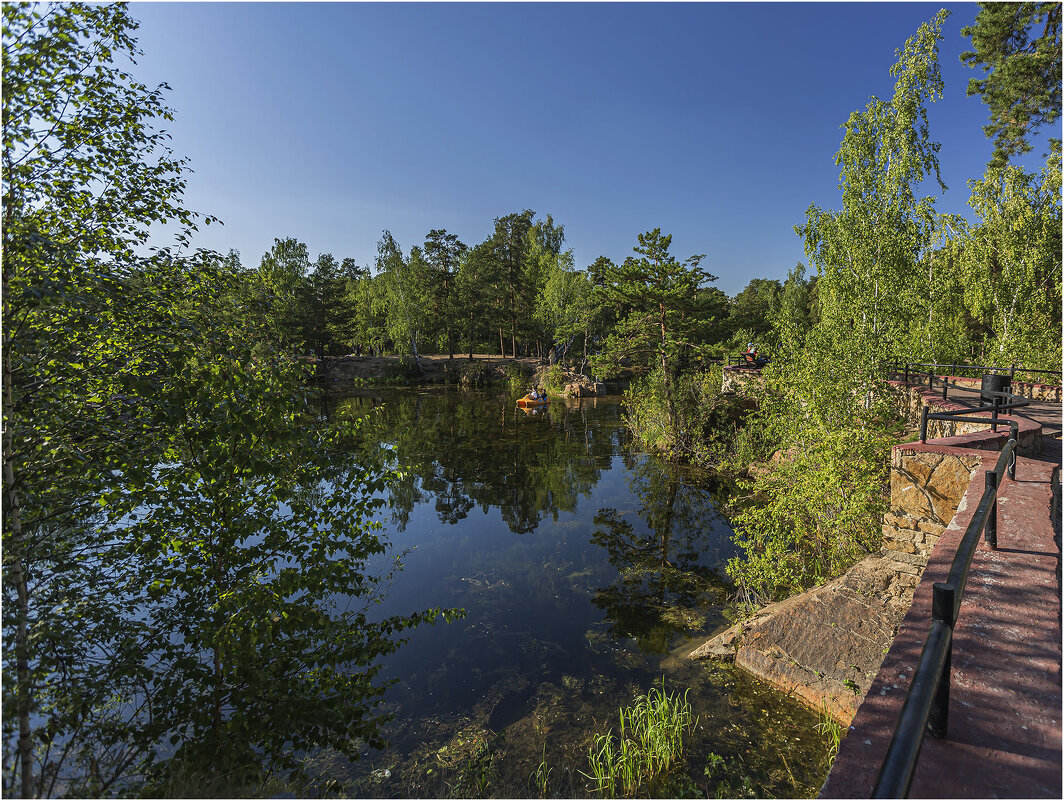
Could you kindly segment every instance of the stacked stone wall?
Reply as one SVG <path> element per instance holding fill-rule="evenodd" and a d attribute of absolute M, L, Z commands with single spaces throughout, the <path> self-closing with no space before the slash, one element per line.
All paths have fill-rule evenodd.
<path fill-rule="evenodd" d="M 892 449 L 890 475 L 890 510 L 883 517 L 883 552 L 899 563 L 899 571 L 912 578 L 904 583 L 915 586 L 940 535 L 953 518 L 981 460 L 977 455 L 970 454 L 907 450 L 904 445 Z"/>
<path fill-rule="evenodd" d="M 890 509 L 884 516 L 882 526 L 883 539 L 881 555 L 894 563 L 900 585 L 913 592 L 941 534 L 954 518 L 977 471 L 985 469 L 980 451 L 1000 451 L 1010 435 L 1007 423 L 994 432 L 987 425 L 944 420 L 928 420 L 928 441 L 901 444 L 892 448 L 890 472 Z M 926 388 L 892 381 L 897 393 L 900 413 L 910 425 L 919 425 L 925 406 L 930 412 L 969 411 L 966 406 L 946 400 Z M 1036 455 L 1041 447 L 1041 428 L 1027 418 L 1014 418 L 1018 424 L 1018 450 L 1023 455 Z"/>
<path fill-rule="evenodd" d="M 760 369 L 737 366 L 728 366 L 722 369 L 722 392 L 734 392 L 740 394 L 748 393 L 751 388 L 759 389 L 763 384 L 764 380 Z"/>

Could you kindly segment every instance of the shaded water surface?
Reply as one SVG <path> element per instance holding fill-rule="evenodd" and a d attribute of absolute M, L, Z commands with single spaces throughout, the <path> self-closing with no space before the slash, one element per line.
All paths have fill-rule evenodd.
<path fill-rule="evenodd" d="M 330 403 L 329 414 L 371 414 L 366 436 L 390 449 L 406 474 L 393 490 L 383 532 L 395 549 L 405 552 L 403 567 L 376 613 L 381 617 L 433 607 L 462 607 L 468 612 L 464 620 L 414 630 L 406 644 L 383 664 L 383 677 L 397 679 L 386 695 L 386 708 L 397 716 L 386 732 L 392 747 L 347 765 L 322 754 L 322 772 L 343 778 L 348 791 L 367 796 L 517 796 L 541 794 L 531 776 L 543 762 L 547 796 L 578 797 L 589 792 L 587 749 L 594 735 L 617 727 L 617 709 L 656 684 L 688 694 L 700 722 L 690 739 L 684 794 L 814 796 L 826 773 L 826 751 L 813 714 L 733 669 L 683 659 L 697 640 L 726 626 L 722 610 L 729 592 L 722 567 L 735 552 L 728 523 L 716 510 L 704 476 L 630 450 L 617 399 L 557 401 L 535 412 L 525 412 L 504 396 L 437 389 L 370 391 Z"/>

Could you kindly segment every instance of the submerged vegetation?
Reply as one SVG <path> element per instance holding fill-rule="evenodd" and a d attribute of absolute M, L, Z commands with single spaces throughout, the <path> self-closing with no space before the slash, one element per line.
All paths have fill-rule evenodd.
<path fill-rule="evenodd" d="M 697 718 L 693 718 L 686 690 L 683 695 L 666 693 L 663 679 L 661 688 L 652 687 L 648 693 L 637 698 L 632 706 L 619 709 L 619 732 L 615 738 L 612 729 L 603 735 L 598 735 L 588 753 L 591 774 L 586 776 L 595 781 L 594 789 L 604 797 L 633 797 L 654 792 L 651 785 L 663 785 L 669 772 L 684 758 L 684 734 L 697 724 Z"/>

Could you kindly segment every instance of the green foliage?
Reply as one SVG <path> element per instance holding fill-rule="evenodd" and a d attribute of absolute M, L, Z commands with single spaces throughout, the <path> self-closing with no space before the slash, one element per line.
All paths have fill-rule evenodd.
<path fill-rule="evenodd" d="M 697 719 L 693 718 L 686 690 L 683 696 L 665 693 L 663 680 L 662 688 L 652 687 L 648 693 L 635 699 L 634 706 L 619 709 L 620 733 L 615 739 L 612 729 L 604 735 L 596 736 L 588 754 L 591 773 L 582 774 L 595 782 L 595 791 L 608 798 L 637 796 L 646 792 L 665 777 L 671 769 L 683 764 L 683 734 L 697 725 Z"/>
<path fill-rule="evenodd" d="M 403 354 L 385 373 L 382 377 L 382 383 L 392 383 L 408 385 L 413 382 L 419 381 L 422 377 L 422 372 L 415 358 L 409 354 Z"/>
<path fill-rule="evenodd" d="M 804 267 L 800 262 L 789 273 L 780 293 L 779 306 L 772 321 L 776 342 L 785 342 L 794 347 L 801 347 L 807 333 L 819 321 L 819 313 L 816 290 L 817 276 L 806 280 Z"/>
<path fill-rule="evenodd" d="M 782 288 L 780 281 L 756 278 L 749 282 L 746 288 L 731 300 L 728 315 L 728 324 L 733 333 L 732 343 L 740 348 L 745 348 L 746 343 L 752 341 L 761 344 L 773 333 L 773 322 L 780 312 Z"/>
<path fill-rule="evenodd" d="M 186 165 L 166 148 L 166 133 L 154 126 L 173 117 L 163 100 L 165 85 L 151 90 L 118 67 L 119 61 L 136 60 L 135 25 L 124 5 L 3 5 L 3 386 L 4 394 L 3 613 L 4 793 L 26 797 L 53 794 L 69 784 L 69 770 L 80 771 L 85 795 L 106 791 L 143 753 L 126 741 L 122 698 L 136 685 L 120 645 L 137 630 L 111 592 L 136 577 L 113 553 L 107 533 L 99 528 L 96 500 L 121 466 L 151 464 L 155 439 L 156 394 L 165 384 L 165 370 L 190 332 L 173 307 L 182 293 L 196 291 L 195 268 L 177 264 L 165 252 L 143 261 L 134 256 L 155 223 L 174 222 L 179 243 L 187 243 L 198 218 L 181 201 Z"/>
<path fill-rule="evenodd" d="M 974 25 L 963 28 L 961 34 L 971 38 L 973 50 L 960 54 L 961 61 L 973 68 L 981 68 L 986 77 L 982 79 L 971 78 L 967 95 L 979 94 L 988 107 L 991 121 L 983 130 L 996 146 L 989 166 L 1000 169 L 1014 155 L 1029 152 L 1032 148 L 1027 137 L 1040 126 L 1053 124 L 1061 115 L 1061 5 L 1055 2 L 1023 3 L 981 3 Z M 1051 139 L 1053 149 L 1059 153 L 1060 139 Z"/>
<path fill-rule="evenodd" d="M 672 235 L 662 235 L 659 228 L 638 236 L 639 244 L 634 250 L 640 258 L 630 257 L 619 267 L 607 262 L 599 264 L 594 291 L 596 304 L 610 308 L 618 320 L 616 328 L 610 333 L 599 354 L 592 359 L 597 375 L 608 376 L 619 371 L 621 360 L 630 360 L 646 370 L 659 368 L 667 383 L 680 370 L 682 356 L 703 344 L 711 334 L 712 327 L 723 318 L 724 300 L 721 292 L 702 286 L 717 279 L 698 267 L 705 255 L 695 255 L 681 262 L 669 253 Z"/>
<path fill-rule="evenodd" d="M 496 757 L 494 744 L 488 738 L 478 739 L 472 751 L 459 766 L 453 783 L 448 786 L 453 798 L 481 798 L 488 797 L 493 785 L 498 779 L 498 770 L 495 764 Z"/>
<path fill-rule="evenodd" d="M 458 384 L 465 389 L 484 388 L 490 381 L 490 368 L 483 362 L 474 361 L 461 364 L 459 368 Z"/>
<path fill-rule="evenodd" d="M 427 235 L 423 248 L 424 258 L 428 265 L 431 308 L 431 328 L 435 332 L 437 341 L 444 347 L 449 356 L 453 357 L 456 344 L 456 323 L 462 318 L 457 285 L 457 276 L 462 259 L 468 248 L 457 236 L 442 229 L 433 229 Z"/>
<path fill-rule="evenodd" d="M 839 749 L 844 732 L 842 726 L 822 707 L 819 714 L 819 720 L 816 726 L 817 731 L 825 738 L 828 751 L 828 763 L 829 767 L 834 761 Z"/>
<path fill-rule="evenodd" d="M 955 258 L 965 304 L 986 338 L 983 357 L 993 364 L 1020 364 L 1041 369 L 1059 369 L 1061 362 L 1061 235 L 1060 160 L 1052 158 L 1040 176 L 1030 175 L 1015 167 L 989 168 L 983 180 L 971 182 L 972 196 L 970 203 L 977 216 L 977 222 L 951 243 L 951 255 Z"/>
<path fill-rule="evenodd" d="M 343 264 L 338 263 L 331 253 L 320 254 L 306 279 L 298 285 L 296 301 L 296 316 L 302 340 L 306 349 L 320 358 L 333 354 L 341 344 L 346 345 L 352 341 L 351 320 L 345 309 L 344 295 L 348 282 L 361 276 L 363 272 L 351 259 L 345 259 Z"/>
<path fill-rule="evenodd" d="M 225 786 L 255 788 L 270 771 L 298 771 L 299 751 L 329 745 L 347 748 L 355 736 L 379 743 L 377 659 L 398 647 L 403 630 L 440 616 L 438 610 L 373 622 L 366 610 L 384 586 L 366 571 L 366 560 L 384 550 L 373 520 L 387 473 L 363 453 L 357 462 L 341 450 L 342 430 L 322 430 L 307 423 L 306 370 L 284 346 L 307 261 L 305 245 L 280 239 L 257 273 L 243 273 L 237 255 L 133 256 L 152 223 L 173 221 L 185 243 L 197 217 L 181 206 L 184 162 L 172 158 L 153 122 L 171 118 L 157 91 L 137 84 L 114 60 L 136 55 L 132 21 L 123 5 L 4 6 L 3 382 L 4 388 L 4 794 L 97 796 L 130 791 L 139 776 L 163 791 L 190 771 L 224 778 Z M 339 597 L 355 601 L 349 608 L 332 606 Z"/>
<path fill-rule="evenodd" d="M 491 338 L 492 324 L 495 320 L 493 294 L 499 280 L 498 271 L 490 243 L 484 242 L 471 248 L 462 260 L 455 281 L 455 288 L 458 306 L 463 310 L 457 323 L 457 339 L 468 352 L 472 362 L 475 345 Z"/>
<path fill-rule="evenodd" d="M 745 425 L 756 407 L 752 399 L 722 392 L 722 368 L 712 367 L 704 371 L 687 373 L 676 378 L 673 383 L 673 418 L 661 412 L 668 404 L 665 383 L 659 370 L 634 380 L 624 394 L 627 423 L 641 447 L 670 459 L 689 462 L 706 467 L 716 466 L 734 457 Z"/>
<path fill-rule="evenodd" d="M 530 299 L 536 291 L 535 282 L 532 278 L 535 272 L 529 265 L 529 250 L 534 238 L 532 234 L 535 212 L 527 209 L 519 213 L 514 213 L 495 219 L 495 230 L 484 244 L 483 253 L 488 262 L 492 279 L 489 284 L 491 301 L 500 336 L 500 355 L 506 356 L 504 334 L 509 334 L 512 355 L 516 355 L 519 321 L 530 318 Z"/>
<path fill-rule="evenodd" d="M 525 369 L 518 362 L 512 362 L 507 365 L 505 373 L 505 381 L 510 394 L 516 396 L 522 396 L 527 392 L 531 378 Z"/>
<path fill-rule="evenodd" d="M 937 56 L 941 27 L 949 13 L 942 11 L 908 40 L 891 72 L 896 79 L 894 95 L 888 103 L 873 97 L 864 111 L 851 113 L 836 161 L 841 165 L 842 209 L 828 212 L 811 205 L 806 223 L 795 230 L 804 239 L 807 256 L 818 272 L 819 326 L 824 351 L 850 359 L 859 386 L 867 382 L 884 360 L 913 354 L 910 336 L 914 321 L 926 317 L 930 287 L 920 261 L 930 249 L 936 226 L 933 197 L 918 198 L 916 193 L 926 178 L 939 178 L 937 154 L 940 146 L 930 138 L 926 104 L 940 97 L 943 87 Z"/>
<path fill-rule="evenodd" d="M 542 380 L 543 387 L 548 394 L 553 395 L 557 395 L 561 393 L 564 388 L 566 381 L 566 377 L 563 368 L 559 365 L 551 365 L 543 375 Z"/>
<path fill-rule="evenodd" d="M 852 427 L 824 430 L 797 443 L 777 462 L 752 479 L 739 483 L 749 494 L 749 502 L 730 516 L 738 543 L 744 552 L 743 558 L 733 558 L 726 569 L 740 590 L 740 599 L 748 610 L 803 590 L 837 575 L 855 560 L 876 550 L 881 540 L 881 516 L 887 509 L 883 489 L 886 478 L 886 458 L 893 440 L 874 427 Z"/>
<path fill-rule="evenodd" d="M 419 348 L 431 328 L 430 312 L 431 308 L 429 275 L 432 268 L 424 258 L 421 249 L 415 245 L 408 259 L 404 258 L 401 249 L 389 231 L 384 230 L 378 243 L 377 272 L 375 286 L 378 290 L 374 299 L 382 308 L 389 338 L 399 348 L 413 357 L 420 373 Z"/>
<path fill-rule="evenodd" d="M 548 341 L 560 347 L 561 354 L 567 354 L 577 343 L 581 349 L 580 371 L 582 372 L 587 362 L 589 338 L 599 329 L 599 317 L 593 301 L 592 290 L 587 274 L 573 269 L 571 250 L 555 258 L 548 268 L 536 305 L 536 318 L 541 326 Z"/>
<path fill-rule="evenodd" d="M 300 333 L 300 317 L 298 305 L 299 294 L 310 267 L 309 253 L 306 245 L 293 238 L 275 239 L 273 247 L 260 259 L 259 278 L 262 288 L 270 299 L 268 315 L 275 340 L 290 347 L 300 348 L 302 344 Z"/>
<path fill-rule="evenodd" d="M 888 421 L 894 417 L 878 369 L 885 359 L 957 350 L 964 342 L 964 332 L 952 331 L 943 321 L 960 316 L 952 261 L 933 251 L 934 238 L 956 222 L 935 217 L 933 199 L 916 193 L 927 177 L 938 177 L 937 145 L 929 136 L 926 104 L 942 95 L 942 81 L 936 57 L 940 31 L 947 14 L 942 11 L 905 43 L 891 72 L 897 83 L 889 103 L 873 98 L 864 111 L 851 114 L 837 159 L 841 167 L 842 209 L 828 212 L 813 206 L 797 232 L 805 238 L 807 255 L 818 271 L 814 295 L 800 268 L 792 272 L 784 286 L 776 326 L 780 346 L 772 364 L 764 370 L 759 409 L 735 450 L 764 458 L 775 451 L 778 455 L 741 486 L 750 495 L 731 517 L 743 555 L 728 565 L 745 609 L 800 591 L 833 577 L 878 546 L 890 436 Z"/>
<path fill-rule="evenodd" d="M 550 776 L 554 769 L 548 765 L 546 758 L 546 746 L 544 743 L 543 752 L 543 758 L 529 777 L 529 781 L 536 791 L 540 798 L 546 798 L 550 780 Z"/>

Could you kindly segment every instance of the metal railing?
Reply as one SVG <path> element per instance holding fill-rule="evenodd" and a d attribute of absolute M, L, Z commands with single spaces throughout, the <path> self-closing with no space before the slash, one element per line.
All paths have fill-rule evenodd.
<path fill-rule="evenodd" d="M 904 376 L 904 380 L 909 383 L 910 375 L 948 376 L 959 377 L 959 372 L 973 372 L 982 374 L 988 372 L 1007 373 L 1012 381 L 1017 374 L 1028 375 L 1048 375 L 1057 377 L 1057 386 L 1061 383 L 1062 372 L 1058 371 L 1029 368 L 1015 365 L 1001 366 L 974 365 L 956 362 L 950 363 L 906 363 L 898 361 L 886 364 L 889 369 Z M 931 368 L 930 372 L 917 368 Z"/>
<path fill-rule="evenodd" d="M 928 420 L 934 419 L 990 425 L 993 431 L 998 424 L 1007 423 L 1011 431 L 993 470 L 986 470 L 984 492 L 958 547 L 946 582 L 934 582 L 932 593 L 931 625 L 917 667 L 873 789 L 872 798 L 899 798 L 908 796 L 925 733 L 939 739 L 947 736 L 953 634 L 966 584 L 969 568 L 981 534 L 990 549 L 997 549 L 997 495 L 1003 476 L 1015 479 L 1018 424 L 1015 420 L 998 421 L 999 412 L 1029 405 L 1029 401 L 1007 392 L 981 390 L 980 397 L 993 396 L 993 406 L 980 410 L 963 409 L 950 412 L 931 412 L 924 406 L 921 424 L 921 442 L 926 441 Z M 906 365 L 906 379 L 910 374 L 929 375 L 913 368 L 926 365 Z M 949 386 L 959 387 L 941 376 L 944 397 Z M 980 411 L 991 411 L 992 418 L 971 416 Z M 933 386 L 934 376 L 929 376 L 929 387 Z"/>
<path fill-rule="evenodd" d="M 948 714 L 953 633 L 964 592 L 969 569 L 981 533 L 991 549 L 997 549 L 997 494 L 1005 470 L 1015 480 L 1016 423 L 1011 423 L 1011 434 L 993 470 L 986 471 L 984 492 L 957 550 L 946 582 L 934 582 L 932 598 L 931 626 L 917 667 L 872 793 L 872 798 L 901 798 L 908 796 L 925 733 L 940 739 L 948 734 Z"/>
<path fill-rule="evenodd" d="M 920 428 L 920 443 L 926 442 L 928 424 L 928 420 L 944 420 L 991 425 L 991 431 L 996 432 L 1000 413 L 1032 405 L 1030 400 L 1009 392 L 979 388 L 980 401 L 991 399 L 990 405 L 972 409 L 964 409 L 936 412 L 930 412 L 927 406 L 923 407 Z M 915 368 L 926 366 L 946 366 L 894 362 L 887 365 L 887 369 L 896 375 L 902 375 L 906 383 L 922 384 L 922 380 L 912 381 L 913 378 L 921 379 L 926 375 L 928 389 L 933 391 L 936 379 L 940 384 L 943 400 L 948 399 L 948 389 L 973 391 L 973 387 L 966 387 L 950 382 L 945 375 L 940 375 L 932 371 L 923 371 Z M 959 367 L 971 369 L 986 369 L 990 370 L 1003 368 L 986 368 L 976 365 L 948 365 L 952 369 Z M 984 412 L 990 413 L 990 419 L 969 416 Z M 1009 380 L 1010 387 L 1012 379 L 1010 375 Z"/>
<path fill-rule="evenodd" d="M 744 354 L 735 355 L 727 354 L 727 355 L 715 357 L 710 357 L 705 360 L 707 364 L 721 364 L 725 366 L 743 366 L 749 364 Z"/>
<path fill-rule="evenodd" d="M 990 406 L 971 409 L 964 409 L 936 412 L 930 412 L 928 406 L 923 406 L 920 430 L 920 442 L 924 443 L 927 439 L 928 421 L 935 420 L 961 422 L 990 425 L 992 432 L 997 432 L 997 425 L 1005 422 L 1014 428 L 1018 425 L 1013 421 L 999 421 L 999 415 L 1003 412 L 1025 407 L 1030 405 L 1030 400 L 1013 395 L 1007 392 L 982 390 L 981 396 L 993 396 L 993 402 Z M 992 417 L 988 418 L 970 416 L 988 411 Z M 943 396 L 945 399 L 945 387 Z"/>

